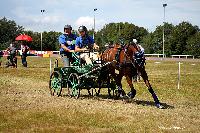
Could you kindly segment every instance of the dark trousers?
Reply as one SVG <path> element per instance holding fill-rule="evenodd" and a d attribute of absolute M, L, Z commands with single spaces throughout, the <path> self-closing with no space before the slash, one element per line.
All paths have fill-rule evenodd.
<path fill-rule="evenodd" d="M 17 67 L 17 61 L 16 54 L 10 54 L 7 58 L 8 62 L 6 64 L 7 67 L 11 66 L 16 67 Z"/>
<path fill-rule="evenodd" d="M 69 67 L 70 66 L 70 62 L 72 62 L 72 53 L 68 52 L 62 53 L 64 52 L 60 52 L 61 58 L 63 62 L 64 66 L 65 67 Z"/>
<path fill-rule="evenodd" d="M 25 67 L 27 67 L 27 61 L 26 60 L 27 54 L 22 54 L 21 58 L 22 60 L 22 65 Z"/>

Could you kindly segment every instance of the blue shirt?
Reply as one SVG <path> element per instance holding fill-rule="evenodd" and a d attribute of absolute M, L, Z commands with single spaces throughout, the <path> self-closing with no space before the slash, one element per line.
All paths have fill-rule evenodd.
<path fill-rule="evenodd" d="M 82 48 L 86 47 L 90 45 L 93 46 L 94 42 L 94 39 L 90 36 L 82 37 L 80 36 L 76 38 L 76 46 L 80 48 Z"/>
<path fill-rule="evenodd" d="M 59 44 L 62 45 L 60 44 L 64 44 L 68 49 L 73 50 L 75 49 L 75 47 L 72 43 L 73 40 L 76 40 L 77 36 L 74 34 L 68 34 L 70 35 L 66 34 L 62 34 L 61 36 L 60 34 L 58 41 L 59 39 Z M 68 51 L 66 51 L 62 48 L 60 48 L 60 52 L 63 53 L 63 52 L 65 53 Z"/>

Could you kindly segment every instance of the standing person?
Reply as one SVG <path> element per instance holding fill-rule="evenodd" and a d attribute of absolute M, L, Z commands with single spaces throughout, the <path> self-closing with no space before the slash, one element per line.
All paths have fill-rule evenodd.
<path fill-rule="evenodd" d="M 72 33 L 72 29 L 71 25 L 65 25 L 64 28 L 64 32 L 63 34 L 59 36 L 60 52 L 61 57 L 64 65 L 64 67 L 68 67 L 70 64 L 70 60 L 72 57 L 72 51 L 73 53 L 75 49 L 75 45 L 74 43 L 76 39 L 77 36 L 76 35 Z"/>
<path fill-rule="evenodd" d="M 144 49 L 141 45 L 137 43 L 137 39 L 133 39 L 133 43 L 137 45 L 138 45 L 139 49 L 140 47 L 140 51 L 143 55 L 144 53 Z"/>
<path fill-rule="evenodd" d="M 141 56 L 144 61 L 145 64 L 144 48 L 139 44 L 138 44 L 136 39 L 133 39 L 133 43 L 137 45 L 139 47 L 139 51 L 137 55 L 137 57 L 140 57 L 141 59 Z M 133 75 L 135 80 L 136 81 L 140 81 L 140 79 L 141 73 L 137 71 L 137 75 Z"/>
<path fill-rule="evenodd" d="M 26 62 L 27 53 L 30 49 L 27 45 L 27 43 L 26 42 L 22 42 L 21 44 L 21 48 L 22 56 L 21 54 L 22 65 L 25 67 L 27 67 L 27 60 Z"/>
<path fill-rule="evenodd" d="M 17 57 L 16 59 L 17 50 L 15 42 L 11 43 L 9 47 L 7 49 L 8 53 L 9 51 L 9 56 L 7 58 L 8 62 L 6 63 L 6 67 L 13 66 L 13 67 L 17 67 Z"/>
<path fill-rule="evenodd" d="M 78 30 L 80 35 L 80 36 L 76 38 L 76 41 L 75 52 L 82 52 L 88 50 L 92 48 L 97 49 L 99 48 L 99 46 L 95 44 L 94 39 L 90 36 L 88 34 L 87 28 L 84 26 L 80 26 Z M 81 59 L 85 60 L 87 65 L 92 65 L 92 62 L 88 54 L 86 53 L 81 53 L 80 56 Z"/>

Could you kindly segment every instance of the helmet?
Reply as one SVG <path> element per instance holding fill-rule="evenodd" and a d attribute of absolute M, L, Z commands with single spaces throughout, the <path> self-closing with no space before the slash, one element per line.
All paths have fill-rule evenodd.
<path fill-rule="evenodd" d="M 135 43 L 137 43 L 137 39 L 133 39 L 133 43 L 137 44 Z"/>
<path fill-rule="evenodd" d="M 72 30 L 72 29 L 71 25 L 66 25 L 65 24 L 64 29 L 68 29 Z"/>
<path fill-rule="evenodd" d="M 87 32 L 87 28 L 84 26 L 80 26 L 78 30 L 80 32 L 85 31 L 86 34 Z"/>

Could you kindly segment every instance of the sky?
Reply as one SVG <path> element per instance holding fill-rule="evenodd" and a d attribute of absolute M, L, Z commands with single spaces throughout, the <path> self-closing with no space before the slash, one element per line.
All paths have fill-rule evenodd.
<path fill-rule="evenodd" d="M 0 0 L 0 18 L 5 17 L 10 20 L 14 20 L 17 24 L 23 26 L 26 30 L 41 31 L 54 31 L 63 32 L 64 25 L 68 24 L 72 25 L 73 29 L 77 30 L 80 25 L 85 25 L 90 29 L 94 27 L 94 15 L 95 17 L 96 31 L 101 29 L 106 24 L 113 22 L 127 22 L 132 23 L 138 26 L 146 28 L 149 31 L 154 31 L 158 25 L 162 25 L 164 20 L 164 11 L 163 4 L 168 4 L 165 8 L 165 21 L 172 24 L 176 25 L 184 21 L 189 22 L 200 27 L 200 0 Z M 41 10 L 45 10 L 45 12 L 41 12 Z M 94 11 L 95 7 L 98 10 Z"/>

